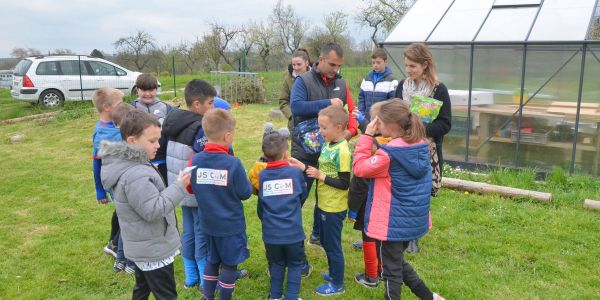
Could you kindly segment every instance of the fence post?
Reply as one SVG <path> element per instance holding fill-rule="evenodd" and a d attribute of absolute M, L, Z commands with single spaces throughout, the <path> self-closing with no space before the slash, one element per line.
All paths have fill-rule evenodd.
<path fill-rule="evenodd" d="M 173 54 L 172 59 L 172 69 L 173 81 L 174 97 L 178 96 L 177 95 L 176 83 L 175 66 L 175 57 Z"/>
<path fill-rule="evenodd" d="M 83 94 L 82 77 L 82 73 L 80 55 L 78 55 L 78 66 L 79 70 L 80 88 L 81 99 L 83 102 L 84 98 Z"/>

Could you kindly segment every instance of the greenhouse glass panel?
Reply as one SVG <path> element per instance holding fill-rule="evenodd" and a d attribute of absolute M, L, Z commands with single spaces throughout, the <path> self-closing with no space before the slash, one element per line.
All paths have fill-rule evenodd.
<path fill-rule="evenodd" d="M 596 2 L 595 0 L 571 0 L 567 1 L 561 0 L 545 0 L 529 37 L 529 41 L 571 41 L 575 40 L 580 41 L 586 38 L 587 33 L 594 10 Z"/>
<path fill-rule="evenodd" d="M 425 41 L 449 7 L 453 0 L 418 0 L 400 21 L 387 37 L 385 42 L 408 42 Z"/>
<path fill-rule="evenodd" d="M 589 40 L 600 40 L 600 2 L 595 8 L 594 12 L 590 26 L 590 29 L 587 37 L 585 37 Z"/>
<path fill-rule="evenodd" d="M 477 1 L 467 0 L 456 0 L 428 40 L 429 41 L 472 41 L 488 13 L 494 0 L 481 0 Z"/>
<path fill-rule="evenodd" d="M 494 1 L 494 6 L 507 6 L 526 5 L 535 5 L 535 4 L 539 5 L 541 2 L 541 0 L 498 0 Z"/>
<path fill-rule="evenodd" d="M 595 45 L 589 47 L 586 53 L 586 57 L 584 73 L 584 80 L 582 94 L 582 102 L 577 142 L 575 161 L 575 172 L 590 174 L 596 176 L 600 176 L 600 81 L 597 79 L 600 78 L 600 46 Z"/>
<path fill-rule="evenodd" d="M 522 8 L 496 8 L 492 10 L 480 32 L 476 37 L 476 41 L 524 41 L 526 38 L 533 21 L 538 10 L 538 7 L 524 7 Z"/>
<path fill-rule="evenodd" d="M 513 93 L 514 89 L 520 87 L 523 46 L 476 46 L 474 53 L 473 88 L 473 93 L 481 93 L 480 100 L 472 102 L 471 113 L 472 126 L 477 129 L 470 138 L 469 153 L 470 161 L 481 163 L 498 164 L 506 166 L 514 166 L 516 144 L 511 142 L 509 134 L 510 129 L 517 128 L 517 117 L 514 113 L 518 107 L 515 103 Z M 455 108 L 452 113 L 461 112 Z"/>

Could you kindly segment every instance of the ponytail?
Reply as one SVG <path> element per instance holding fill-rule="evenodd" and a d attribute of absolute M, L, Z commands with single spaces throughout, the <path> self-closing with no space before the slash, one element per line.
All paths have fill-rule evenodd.
<path fill-rule="evenodd" d="M 409 111 L 407 116 L 405 120 L 406 120 L 406 127 L 403 128 L 404 133 L 403 138 L 406 142 L 411 143 L 416 143 L 422 141 L 426 137 L 425 128 L 418 115 Z"/>

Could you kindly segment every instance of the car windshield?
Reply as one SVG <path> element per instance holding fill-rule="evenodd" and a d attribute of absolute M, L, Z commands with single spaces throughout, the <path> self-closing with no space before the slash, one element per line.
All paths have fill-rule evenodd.
<path fill-rule="evenodd" d="M 23 59 L 15 66 L 14 71 L 14 75 L 17 76 L 24 76 L 28 70 L 31 65 L 32 65 L 32 61 L 27 59 Z"/>

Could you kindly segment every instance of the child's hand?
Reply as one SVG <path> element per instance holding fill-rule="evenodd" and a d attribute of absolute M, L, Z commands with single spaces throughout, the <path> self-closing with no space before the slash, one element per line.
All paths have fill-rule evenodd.
<path fill-rule="evenodd" d="M 317 179 L 323 181 L 325 180 L 326 175 L 318 169 L 315 168 L 311 166 L 307 169 L 306 173 L 309 177 Z"/>
<path fill-rule="evenodd" d="M 291 166 L 299 168 L 302 171 L 304 171 L 306 167 L 306 165 L 298 160 L 294 158 L 290 158 L 289 157 L 288 162 L 290 165 Z"/>
<path fill-rule="evenodd" d="M 365 134 L 373 136 L 378 132 L 378 126 L 379 120 L 378 116 L 375 116 L 371 122 L 367 125 L 365 132 Z"/>
<path fill-rule="evenodd" d="M 180 171 L 177 178 L 178 182 L 179 182 L 185 187 L 187 187 L 189 185 L 190 181 L 191 173 L 182 171 Z"/>
<path fill-rule="evenodd" d="M 108 199 L 106 198 L 102 198 L 104 199 L 99 199 L 98 202 L 98 204 L 106 204 L 108 203 Z"/>

